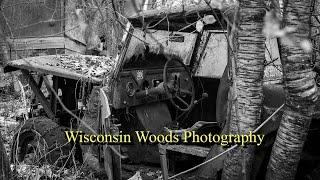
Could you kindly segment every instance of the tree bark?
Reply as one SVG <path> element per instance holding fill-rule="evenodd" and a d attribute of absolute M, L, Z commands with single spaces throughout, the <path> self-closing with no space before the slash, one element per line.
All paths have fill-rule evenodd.
<path fill-rule="evenodd" d="M 10 177 L 10 167 L 8 157 L 5 149 L 4 144 L 1 133 L 0 131 L 0 180 L 8 180 Z M 0 45 L 0 67 L 4 64 L 9 61 L 9 58 L 7 45 Z M 0 41 L 6 42 L 6 38 L 2 30 L 2 28 L 0 25 Z M 0 10 L 1 12 L 1 8 L 3 0 L 0 0 Z M 1 70 L 0 72 L 1 74 Z"/>
<path fill-rule="evenodd" d="M 311 25 L 312 23 L 311 32 L 311 40 L 312 38 L 314 48 L 318 50 L 320 49 L 320 22 L 318 21 L 320 17 L 320 2 L 316 0 L 312 0 L 315 2 L 312 5 L 312 12 Z M 315 65 L 319 66 L 320 65 L 319 52 L 314 50 L 312 60 L 314 64 Z"/>
<path fill-rule="evenodd" d="M 310 66 L 311 54 L 304 52 L 300 46 L 288 46 L 284 44 L 282 46 L 282 65 L 286 97 L 286 108 L 282 118 L 276 139 L 273 147 L 268 166 L 266 178 L 267 180 L 271 180 L 275 179 L 280 180 L 284 179 L 287 180 L 294 179 L 300 158 L 300 157 L 307 134 L 311 120 L 311 115 L 315 107 L 315 102 L 317 99 L 317 87 L 314 80 L 314 74 Z M 292 35 L 297 38 L 297 43 L 310 38 L 310 15 L 311 0 L 291 1 L 286 0 L 284 6 L 284 25 L 298 28 Z"/>
<path fill-rule="evenodd" d="M 260 122 L 261 110 L 263 98 L 262 85 L 263 79 L 265 52 L 264 45 L 265 39 L 262 33 L 263 23 L 263 19 L 265 11 L 265 5 L 263 1 L 258 1 L 242 0 L 238 2 L 240 6 L 239 15 L 239 27 L 237 40 L 238 46 L 236 49 L 235 75 L 233 77 L 233 86 L 234 106 L 232 109 L 232 118 L 230 122 L 230 134 L 247 134 L 250 130 L 254 130 Z M 247 148 L 240 147 L 227 154 L 226 160 L 225 158 L 222 179 L 249 179 L 254 151 L 254 145 L 248 145 Z"/>
<path fill-rule="evenodd" d="M 4 145 L 3 140 L 0 132 L 0 180 L 8 180 L 9 178 L 10 172 L 10 168 L 8 159 Z"/>
<path fill-rule="evenodd" d="M 6 42 L 1 44 L 0 45 L 0 67 L 5 65 L 10 59 L 8 50 L 9 48 L 9 43 L 7 41 L 5 33 L 3 31 L 3 25 L 2 27 L 0 23 L 0 42 Z M 0 13 L 1 11 L 1 7 L 3 0 L 0 0 Z"/>

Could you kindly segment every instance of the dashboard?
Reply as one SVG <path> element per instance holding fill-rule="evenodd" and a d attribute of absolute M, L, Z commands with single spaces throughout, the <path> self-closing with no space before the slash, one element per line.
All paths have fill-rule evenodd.
<path fill-rule="evenodd" d="M 115 109 L 119 109 L 154 102 L 166 100 L 170 98 L 168 94 L 165 93 L 151 94 L 142 97 L 136 95 L 140 92 L 148 92 L 151 88 L 155 88 L 159 86 L 163 81 L 163 69 L 132 69 L 130 70 L 125 70 L 119 74 L 119 78 L 117 80 L 116 86 L 114 87 L 112 101 L 112 105 Z M 173 80 L 179 80 L 181 87 L 191 88 L 189 81 L 190 81 L 188 73 L 183 67 L 169 67 L 167 73 L 167 77 L 168 81 Z"/>

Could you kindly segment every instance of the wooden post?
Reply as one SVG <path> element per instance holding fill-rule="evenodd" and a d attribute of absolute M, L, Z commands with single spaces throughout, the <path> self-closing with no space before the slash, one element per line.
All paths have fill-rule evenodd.
<path fill-rule="evenodd" d="M 162 172 L 163 180 L 168 180 L 169 176 L 168 175 L 168 167 L 167 163 L 166 150 L 166 145 L 162 145 L 159 143 L 158 145 L 160 157 L 160 160 Z"/>
<path fill-rule="evenodd" d="M 101 101 L 100 114 L 99 118 L 101 118 L 101 124 L 102 132 L 105 134 L 110 134 L 110 130 L 111 126 L 110 117 L 111 113 L 110 110 L 107 96 L 102 88 L 100 90 L 100 99 Z M 113 180 L 114 179 L 113 174 L 113 162 L 111 150 L 108 144 L 104 144 L 106 145 L 103 145 L 103 152 L 104 164 L 104 168 L 107 174 L 109 180 Z"/>
<path fill-rule="evenodd" d="M 47 88 L 50 93 L 51 94 L 50 99 L 51 108 L 53 113 L 56 114 L 57 108 L 57 99 L 53 92 L 52 92 L 50 88 Z M 53 84 L 53 88 L 55 92 L 58 92 L 58 81 L 59 77 L 55 76 L 52 77 Z"/>
<path fill-rule="evenodd" d="M 112 159 L 113 165 L 112 163 L 113 169 L 113 173 L 114 179 L 122 179 L 121 162 L 121 157 L 117 155 L 117 154 L 112 151 Z M 115 135 L 119 135 L 119 128 L 113 124 L 111 125 L 110 134 Z M 119 152 L 121 152 L 120 145 L 112 145 L 112 147 Z"/>

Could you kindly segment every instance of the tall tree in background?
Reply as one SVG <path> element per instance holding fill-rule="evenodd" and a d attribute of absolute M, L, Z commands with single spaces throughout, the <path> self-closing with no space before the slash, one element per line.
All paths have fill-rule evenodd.
<path fill-rule="evenodd" d="M 8 48 L 8 43 L 1 43 L 0 46 L 0 67 L 4 65 L 5 63 L 9 61 L 9 56 L 8 52 L 9 46 Z M 3 31 L 3 27 L 0 26 L 0 42 L 6 42 L 6 36 Z M 3 0 L 0 0 L 0 13 L 2 10 L 2 4 Z"/>
<path fill-rule="evenodd" d="M 10 178 L 9 176 L 10 174 L 10 167 L 4 144 L 1 133 L 0 131 L 0 180 L 6 180 Z M 8 48 L 7 44 L 4 44 L 0 45 L 0 67 L 9 61 Z M 2 30 L 2 27 L 0 27 L 0 42 L 7 42 L 4 40 L 6 40 L 5 36 Z M 2 1 L 4 0 L 0 0 L 0 13 L 2 8 L 1 9 Z M 2 73 L 1 70 L 0 68 L 0 73 Z"/>
<path fill-rule="evenodd" d="M 265 12 L 265 5 L 263 1 L 240 0 L 239 3 L 239 25 L 236 39 L 238 44 L 235 57 L 236 61 L 232 64 L 233 68 L 233 87 L 232 89 L 235 102 L 232 112 L 232 118 L 230 122 L 230 133 L 235 134 L 237 133 L 246 134 L 250 131 L 254 130 L 260 122 L 261 109 L 263 98 L 263 94 L 262 87 L 264 67 L 265 53 L 264 45 L 265 39 L 262 33 L 263 25 L 263 20 Z M 246 148 L 240 147 L 230 152 L 224 162 L 224 166 L 222 179 L 249 179 L 254 151 L 254 146 L 251 145 Z"/>
<path fill-rule="evenodd" d="M 312 23 L 311 32 L 311 38 L 313 42 L 312 44 L 314 45 L 315 49 L 319 49 L 320 45 L 320 33 L 319 35 L 320 29 L 320 20 L 319 22 L 320 14 L 320 1 L 316 0 L 312 0 L 312 12 L 311 25 Z M 319 66 L 320 65 L 319 52 L 319 51 L 314 50 L 312 60 L 314 64 Z"/>
<path fill-rule="evenodd" d="M 0 180 L 8 180 L 9 178 L 10 172 L 10 168 L 8 159 L 4 145 L 1 133 L 0 134 Z"/>
<path fill-rule="evenodd" d="M 307 134 L 311 120 L 311 114 L 314 112 L 315 102 L 317 98 L 317 87 L 314 80 L 314 74 L 310 65 L 311 54 L 307 53 L 299 46 L 290 46 L 283 44 L 282 47 L 282 65 L 286 96 L 286 108 L 281 121 L 275 143 L 274 143 L 267 171 L 266 179 L 271 180 L 275 179 L 279 180 L 283 179 L 287 180 L 294 179 L 302 150 Z M 298 44 L 310 38 L 310 14 L 311 0 L 299 0 L 301 1 L 286 0 L 284 3 L 284 15 L 283 19 L 286 26 L 297 27 L 296 31 L 292 34 L 295 39 L 295 44 Z"/>

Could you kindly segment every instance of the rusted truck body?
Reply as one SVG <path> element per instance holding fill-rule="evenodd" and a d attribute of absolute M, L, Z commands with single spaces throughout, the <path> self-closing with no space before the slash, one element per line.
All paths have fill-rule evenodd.
<path fill-rule="evenodd" d="M 193 6 L 186 9 L 178 9 L 166 15 L 164 10 L 148 10 L 128 18 L 131 23 L 124 25 L 124 34 L 121 44 L 121 49 L 116 58 L 110 58 L 101 56 L 71 55 L 62 55 L 40 56 L 20 59 L 9 62 L 5 68 L 5 72 L 20 70 L 32 89 L 35 95 L 28 120 L 21 125 L 21 131 L 17 132 L 12 150 L 12 161 L 22 161 L 27 157 L 31 147 L 35 149 L 40 134 L 41 139 L 47 143 L 47 149 L 50 153 L 43 155 L 48 162 L 53 164 L 64 163 L 66 159 L 60 157 L 67 156 L 74 147 L 78 160 L 83 161 L 83 155 L 88 151 L 93 152 L 100 161 L 108 175 L 109 179 L 121 179 L 121 153 L 126 153 L 132 162 L 143 162 L 160 163 L 158 146 L 149 144 L 139 144 L 135 138 L 131 145 L 82 145 L 78 143 L 64 145 L 66 141 L 64 131 L 72 129 L 80 129 L 83 133 L 115 134 L 123 132 L 133 135 L 136 130 L 149 131 L 154 134 L 164 133 L 165 127 L 176 130 L 189 128 L 198 121 L 209 122 L 198 130 L 204 132 L 220 133 L 224 126 L 226 117 L 227 99 L 230 84 L 228 80 L 228 70 L 227 65 L 229 57 L 227 35 L 228 29 L 220 11 L 215 8 Z M 265 95 L 263 119 L 284 103 L 284 93 L 281 83 L 281 72 L 279 52 L 276 39 L 266 41 L 266 64 L 273 65 L 266 68 L 264 91 Z M 206 144 L 201 147 L 185 145 L 176 145 L 168 146 L 167 150 L 189 155 L 198 156 L 198 161 L 202 162 L 208 154 L 211 146 Z M 264 144 L 261 149 L 263 153 L 256 167 L 263 169 L 265 165 L 263 163 L 270 149 L 281 115 L 279 114 L 262 129 L 261 133 L 269 134 L 271 140 Z M 201 31 L 197 31 L 194 25 L 188 25 L 188 22 L 195 22 L 207 15 L 213 15 L 217 22 L 205 25 Z M 175 156 L 174 161 L 186 160 L 188 156 Z M 145 29 L 144 24 L 154 28 Z M 166 16 L 166 21 L 160 21 Z M 185 14 L 185 10 L 191 13 Z"/>

